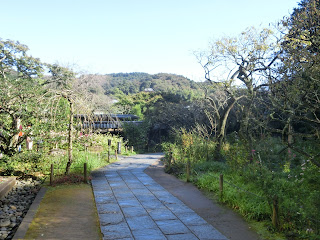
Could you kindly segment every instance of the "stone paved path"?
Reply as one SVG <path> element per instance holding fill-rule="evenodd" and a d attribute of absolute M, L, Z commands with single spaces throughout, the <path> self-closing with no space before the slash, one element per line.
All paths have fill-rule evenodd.
<path fill-rule="evenodd" d="M 165 239 L 174 240 L 178 239 L 185 240 L 201 239 L 220 240 L 228 239 L 220 233 L 192 210 L 157 183 L 153 179 L 143 172 L 146 168 L 162 156 L 161 154 L 146 154 L 144 155 L 136 155 L 131 157 L 127 157 L 117 162 L 113 163 L 102 169 L 102 174 L 95 176 L 92 180 L 92 184 L 97 208 L 100 220 L 100 228 L 105 240 L 119 239 L 124 240 L 130 239 L 145 240 L 159 240 Z"/>

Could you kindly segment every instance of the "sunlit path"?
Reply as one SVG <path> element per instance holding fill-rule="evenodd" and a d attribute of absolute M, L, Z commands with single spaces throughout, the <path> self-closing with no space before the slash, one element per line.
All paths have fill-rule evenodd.
<path fill-rule="evenodd" d="M 160 154 L 144 154 L 126 158 L 112 164 L 102 169 L 104 173 L 93 178 L 92 183 L 95 199 L 100 220 L 101 231 L 105 239 L 146 239 L 150 240 L 157 239 L 184 239 L 182 240 L 203 239 L 223 240 L 228 239 L 220 233 L 192 210 L 157 183 L 153 179 L 143 172 L 147 167 L 157 161 L 162 155 Z"/>

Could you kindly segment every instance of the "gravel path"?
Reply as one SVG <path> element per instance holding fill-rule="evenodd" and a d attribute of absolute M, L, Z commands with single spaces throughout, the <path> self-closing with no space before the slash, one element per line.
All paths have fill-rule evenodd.
<path fill-rule="evenodd" d="M 92 181 L 95 199 L 100 220 L 100 227 L 105 239 L 146 239 L 150 240 L 161 239 L 182 239 L 186 240 L 199 239 L 224 240 L 228 239 L 224 236 L 192 210 L 157 183 L 150 177 L 143 172 L 148 166 L 156 162 L 163 155 L 159 154 L 146 154 L 128 157 L 110 165 L 101 170 L 99 175 L 97 174 Z"/>
<path fill-rule="evenodd" d="M 4 198 L 0 199 L 0 239 L 11 239 L 21 222 L 23 218 L 26 214 L 29 208 L 37 194 L 40 188 L 41 182 L 30 179 L 24 180 L 16 180 L 16 184 L 13 188 Z"/>

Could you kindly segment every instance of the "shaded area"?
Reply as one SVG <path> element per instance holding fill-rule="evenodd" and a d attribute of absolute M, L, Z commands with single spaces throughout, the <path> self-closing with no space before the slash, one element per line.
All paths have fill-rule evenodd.
<path fill-rule="evenodd" d="M 86 239 L 94 240 L 102 239 L 99 226 L 99 222 L 90 185 L 80 184 L 82 185 L 64 185 L 49 189 L 45 195 L 35 216 L 26 234 L 25 239 Z"/>

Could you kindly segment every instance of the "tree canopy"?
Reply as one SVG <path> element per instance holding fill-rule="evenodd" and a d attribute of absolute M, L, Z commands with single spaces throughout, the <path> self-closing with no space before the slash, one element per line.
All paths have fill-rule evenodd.
<path fill-rule="evenodd" d="M 40 60 L 27 55 L 28 48 L 20 43 L 9 40 L 4 40 L 0 39 L 0 150 L 6 154 L 11 155 L 17 151 L 17 147 L 25 139 L 28 134 L 27 126 L 35 124 L 38 120 L 38 116 L 42 112 L 39 101 L 41 97 L 41 85 L 42 81 L 41 78 L 43 71 L 43 66 L 40 61 Z M 19 132 L 21 136 L 22 129 L 25 133 L 25 135 L 19 137 Z"/>

